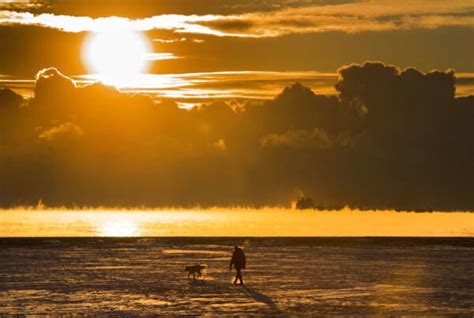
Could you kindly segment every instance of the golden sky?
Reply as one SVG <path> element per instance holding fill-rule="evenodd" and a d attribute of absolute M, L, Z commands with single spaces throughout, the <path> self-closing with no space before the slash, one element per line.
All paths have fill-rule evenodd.
<path fill-rule="evenodd" d="M 195 2 L 187 0 L 173 1 L 130 0 L 120 1 L 103 0 L 93 1 L 36 0 L 12 1 L 1 0 L 0 7 L 0 85 L 15 89 L 25 96 L 32 96 L 33 76 L 44 67 L 56 67 L 69 76 L 79 76 L 86 83 L 99 79 L 132 92 L 145 92 L 161 97 L 181 98 L 182 106 L 194 105 L 196 101 L 219 98 L 269 99 L 291 81 L 300 81 L 324 94 L 333 93 L 337 69 L 342 65 L 369 60 L 378 60 L 404 67 L 416 67 L 422 71 L 456 69 L 459 79 L 457 95 L 470 95 L 473 90 L 472 80 L 474 48 L 472 42 L 474 4 L 466 0 L 445 1 L 440 0 L 394 1 L 326 1 L 280 0 L 276 1 L 210 0 Z M 138 37 L 142 44 L 125 45 L 126 40 L 136 43 Z M 137 47 L 141 49 L 141 56 L 133 58 Z M 105 68 L 115 75 L 103 75 Z M 115 32 L 116 45 L 110 40 Z M 134 73 L 145 73 L 139 76 L 130 76 Z M 106 47 L 115 53 L 103 51 Z M 104 33 L 109 39 L 104 42 Z"/>
<path fill-rule="evenodd" d="M 472 59 L 473 47 L 471 42 L 474 6 L 471 1 L 457 0 L 453 1 L 431 0 L 403 1 L 326 1 L 280 0 L 276 1 L 206 0 L 197 3 L 187 0 L 170 2 L 145 0 L 133 1 L 100 0 L 96 1 L 2 1 L 0 3 L 0 35 L 3 39 L 0 75 L 32 75 L 45 66 L 55 66 L 69 75 L 80 75 L 89 72 L 79 53 L 88 32 L 99 32 L 119 28 L 143 33 L 153 43 L 149 58 L 157 61 L 152 65 L 151 73 L 183 73 L 229 71 L 308 71 L 334 72 L 340 65 L 367 60 L 380 60 L 405 67 L 412 66 L 424 70 L 453 68 L 460 72 L 474 72 Z M 48 50 L 42 49 L 42 43 L 47 43 Z"/>
<path fill-rule="evenodd" d="M 0 0 L 0 206 L 33 205 L 40 201 L 52 206 L 198 206 L 286 206 L 300 196 L 310 196 L 318 206 L 336 208 L 346 205 L 360 209 L 473 210 L 474 162 L 472 127 L 474 103 L 474 2 L 466 0 L 426 0 L 404 1 L 372 0 L 255 0 L 178 0 L 174 1 L 142 0 Z"/>

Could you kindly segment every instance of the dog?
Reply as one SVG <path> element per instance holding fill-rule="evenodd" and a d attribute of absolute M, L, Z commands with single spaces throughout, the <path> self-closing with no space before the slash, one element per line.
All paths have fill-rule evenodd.
<path fill-rule="evenodd" d="M 188 272 L 188 280 L 192 274 L 193 275 L 193 279 L 199 278 L 202 276 L 202 272 L 200 272 L 208 266 L 205 265 L 195 265 L 191 266 L 186 266 L 185 268 L 185 272 Z"/>

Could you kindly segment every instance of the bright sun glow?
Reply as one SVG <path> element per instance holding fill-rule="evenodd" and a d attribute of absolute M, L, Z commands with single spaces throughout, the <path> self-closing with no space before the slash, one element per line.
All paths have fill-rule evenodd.
<path fill-rule="evenodd" d="M 104 223 L 100 226 L 99 233 L 100 236 L 111 237 L 129 237 L 138 236 L 140 233 L 138 225 L 134 221 L 123 220 L 121 221 L 108 221 Z"/>
<path fill-rule="evenodd" d="M 143 34 L 127 29 L 118 27 L 97 32 L 91 33 L 86 40 L 83 53 L 84 58 L 89 71 L 97 75 L 97 78 L 104 83 L 120 87 L 126 86 L 131 83 L 142 73 L 146 72 L 148 67 L 148 56 L 150 52 L 150 45 L 148 40 Z"/>

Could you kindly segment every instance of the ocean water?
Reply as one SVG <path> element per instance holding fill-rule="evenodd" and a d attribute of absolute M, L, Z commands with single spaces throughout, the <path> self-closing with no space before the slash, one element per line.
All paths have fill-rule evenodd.
<path fill-rule="evenodd" d="M 343 238 L 196 237 L 174 238 L 125 237 L 57 238 L 44 238 L 0 238 L 0 316 L 21 314 L 32 315 L 105 314 L 150 316 L 157 315 L 247 316 L 260 315 L 385 315 L 449 315 L 470 316 L 474 315 L 474 238 Z M 233 274 L 228 267 L 233 245 L 242 245 L 248 257 L 248 267 L 244 274 L 245 286 L 232 285 Z M 187 280 L 184 266 L 202 263 L 208 265 L 203 280 Z"/>

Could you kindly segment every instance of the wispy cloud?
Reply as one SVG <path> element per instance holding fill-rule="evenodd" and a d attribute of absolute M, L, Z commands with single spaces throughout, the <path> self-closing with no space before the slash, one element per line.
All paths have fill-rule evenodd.
<path fill-rule="evenodd" d="M 187 38 L 181 37 L 183 38 L 169 39 L 153 39 L 153 42 L 169 44 L 167 43 L 187 42 Z"/>
<path fill-rule="evenodd" d="M 289 34 L 337 31 L 352 33 L 356 32 L 422 28 L 427 29 L 449 26 L 474 26 L 474 2 L 463 0 L 439 1 L 417 0 L 408 2 L 380 0 L 381 1 L 368 1 L 319 6 L 310 6 L 286 9 L 269 12 L 254 12 L 236 15 L 189 15 L 171 14 L 159 15 L 141 19 L 131 19 L 123 17 L 113 17 L 93 18 L 86 16 L 79 16 L 57 15 L 46 13 L 36 15 L 32 13 L 7 10 L 0 11 L 0 24 L 34 25 L 58 29 L 67 32 L 98 31 L 120 25 L 139 31 L 162 30 L 169 30 L 179 33 L 189 33 L 219 36 L 250 37 L 275 37 Z"/>
<path fill-rule="evenodd" d="M 122 87 L 121 90 L 133 93 L 144 93 L 160 97 L 173 98 L 190 105 L 199 102 L 216 99 L 229 99 L 236 98 L 261 100 L 262 99 L 270 99 L 280 92 L 283 87 L 288 86 L 297 81 L 315 89 L 319 94 L 335 94 L 334 84 L 337 80 L 337 73 L 305 72 L 273 72 L 251 71 L 234 71 L 232 72 L 213 72 L 170 74 L 141 74 L 134 82 L 130 82 L 127 87 Z M 11 88 L 25 96 L 32 96 L 35 80 L 6 76 L 4 78 L 0 77 L 0 86 Z M 97 76 L 92 74 L 73 77 L 77 85 L 81 86 L 90 84 L 98 80 Z"/>
<path fill-rule="evenodd" d="M 127 87 L 121 87 L 120 90 L 125 92 L 149 94 L 158 98 L 174 98 L 180 105 L 191 106 L 212 100 L 244 99 L 259 100 L 271 99 L 280 92 L 282 88 L 298 81 L 315 89 L 320 94 L 335 94 L 334 84 L 337 80 L 337 73 L 305 72 L 273 72 L 251 71 L 234 71 L 232 72 L 209 72 L 174 74 L 142 74 L 133 82 L 128 83 Z M 92 74 L 75 77 L 76 83 L 88 84 L 97 81 L 97 76 Z"/>
<path fill-rule="evenodd" d="M 175 55 L 172 53 L 151 53 L 147 54 L 147 59 L 150 61 L 159 61 L 164 60 L 179 59 L 180 57 Z"/>
<path fill-rule="evenodd" d="M 258 100 L 271 99 L 280 92 L 282 88 L 290 85 L 298 81 L 311 88 L 319 94 L 331 95 L 336 93 L 334 86 L 338 78 L 337 73 L 305 72 L 273 72 L 251 71 L 235 71 L 231 72 L 209 72 L 174 74 L 142 74 L 134 82 L 130 82 L 127 87 L 122 87 L 121 90 L 133 93 L 144 93 L 159 97 L 174 98 L 182 104 L 192 106 L 198 103 L 216 99 L 247 99 Z M 32 78 L 21 78 L 4 75 L 0 75 L 0 86 L 8 87 L 25 96 L 32 96 L 35 82 Z M 457 73 L 456 96 L 474 95 L 474 73 Z M 81 86 L 91 84 L 99 79 L 96 75 L 91 74 L 73 77 L 77 85 Z"/>
<path fill-rule="evenodd" d="M 30 10 L 41 7 L 45 6 L 45 5 L 44 1 L 36 0 L 0 0 L 0 9 L 3 10 Z"/>
<path fill-rule="evenodd" d="M 148 31 L 157 29 L 162 30 L 172 30 L 176 32 L 181 32 L 222 36 L 226 35 L 225 33 L 200 24 L 198 24 L 221 19 L 221 16 L 205 15 L 201 16 L 189 15 L 163 15 L 142 19 L 132 19 L 121 17 L 112 17 L 94 18 L 83 16 L 56 15 L 47 13 L 39 14 L 35 14 L 28 12 L 20 12 L 4 10 L 0 12 L 0 24 L 21 25 L 33 25 L 43 27 L 58 29 L 67 32 L 89 32 L 107 30 L 119 27 L 126 27 L 138 31 Z"/>
<path fill-rule="evenodd" d="M 335 31 L 339 31 L 351 33 L 369 31 L 381 31 L 401 29 L 432 28 L 447 26 L 474 26 L 474 2 L 458 0 L 450 1 L 425 1 L 427 0 L 404 2 L 382 1 L 369 1 L 332 5 L 296 8 L 264 13 L 252 13 L 240 15 L 222 17 L 216 20 L 201 22 L 202 24 L 224 33 L 262 37 L 271 37 L 297 33 L 305 33 Z"/>
<path fill-rule="evenodd" d="M 200 43 L 204 43 L 205 41 L 201 39 L 191 38 L 193 39 L 189 38 L 181 37 L 182 38 L 168 39 L 153 39 L 153 42 L 162 43 L 162 44 L 179 43 L 185 42 Z"/>

